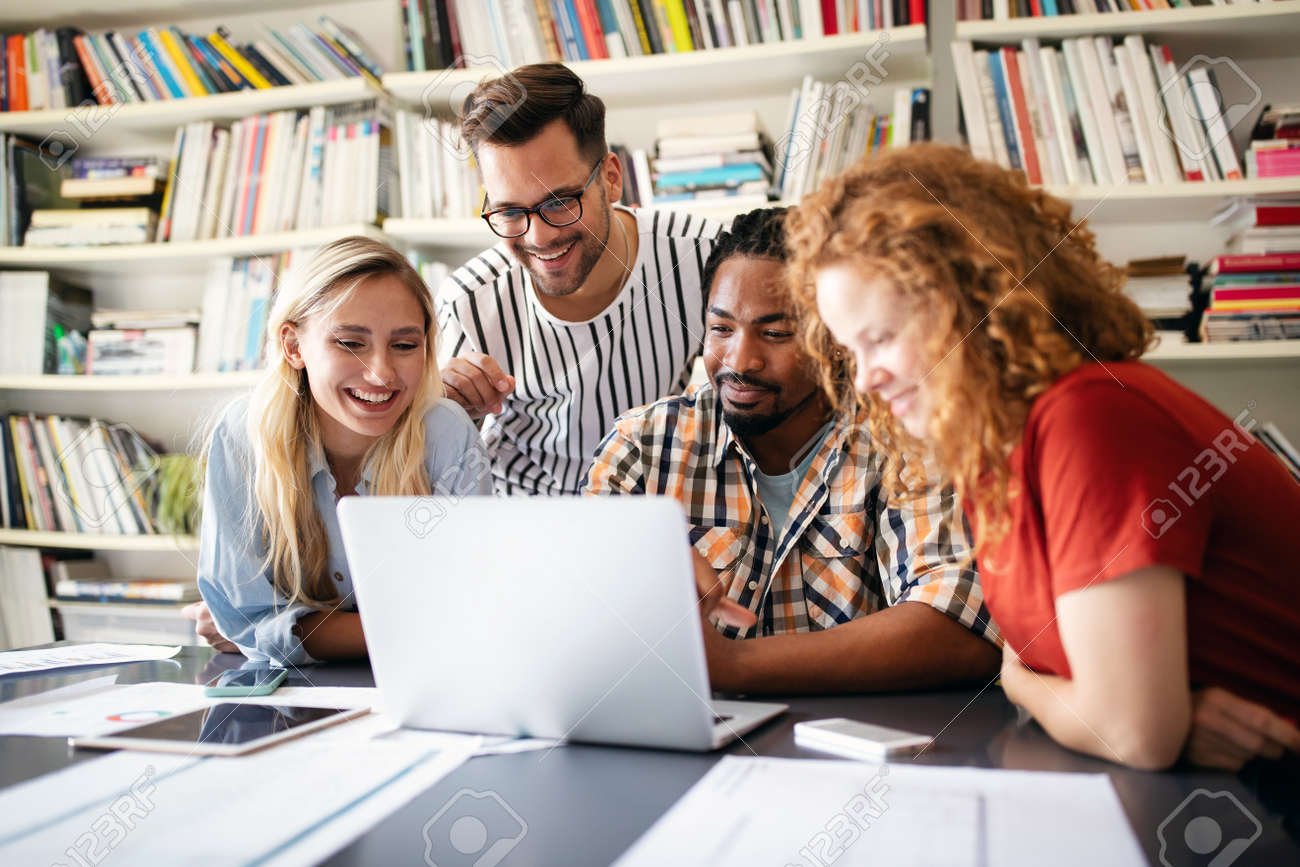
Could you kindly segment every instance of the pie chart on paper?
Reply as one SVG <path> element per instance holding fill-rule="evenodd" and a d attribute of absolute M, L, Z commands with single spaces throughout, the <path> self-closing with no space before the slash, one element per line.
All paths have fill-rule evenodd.
<path fill-rule="evenodd" d="M 124 723 L 147 722 L 173 715 L 170 711 L 160 710 L 135 710 L 106 716 L 106 719 L 111 722 Z"/>

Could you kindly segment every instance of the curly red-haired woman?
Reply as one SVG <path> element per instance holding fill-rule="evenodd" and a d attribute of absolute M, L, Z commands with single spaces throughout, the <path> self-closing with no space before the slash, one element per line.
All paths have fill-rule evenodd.
<path fill-rule="evenodd" d="M 1300 561 L 1300 489 L 1279 461 L 1251 436 L 1247 418 L 1232 419 L 1139 358 L 1151 344 L 1152 328 L 1121 290 L 1122 273 L 1099 256 L 1092 232 L 1072 221 L 1069 204 L 1026 185 L 1023 175 L 977 161 L 960 148 L 924 143 L 859 164 L 806 199 L 788 219 L 793 281 L 807 313 L 809 347 L 826 362 L 828 388 L 843 400 L 866 399 L 874 435 L 895 468 L 921 465 L 905 458 L 932 455 L 965 498 L 988 604 L 1006 639 L 1003 688 L 1062 745 L 1136 767 L 1165 768 L 1185 752 L 1196 762 L 1235 768 L 1254 755 L 1276 757 L 1300 747 L 1300 604 L 1296 576 Z M 913 480 L 896 468 L 890 483 L 905 489 Z M 852 379 L 834 376 L 850 362 Z"/>

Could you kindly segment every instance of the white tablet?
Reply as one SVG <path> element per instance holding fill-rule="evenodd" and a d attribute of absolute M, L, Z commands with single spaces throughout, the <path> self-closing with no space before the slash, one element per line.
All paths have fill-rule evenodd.
<path fill-rule="evenodd" d="M 312 708 L 246 703 L 221 703 L 205 709 L 160 720 L 108 735 L 70 738 L 68 743 L 75 748 L 106 749 L 126 749 L 199 755 L 233 756 L 250 753 L 369 713 L 369 709 Z"/>

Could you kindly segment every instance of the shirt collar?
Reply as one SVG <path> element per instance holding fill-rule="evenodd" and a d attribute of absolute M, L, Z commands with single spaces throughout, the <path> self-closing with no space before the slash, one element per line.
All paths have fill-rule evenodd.
<path fill-rule="evenodd" d="M 330 468 L 322 445 L 316 441 L 311 441 L 308 446 L 308 460 L 309 478 L 313 481 L 323 473 L 328 481 L 330 492 L 336 491 L 337 482 Z M 370 491 L 372 483 L 372 464 L 368 461 L 363 468 L 358 486 L 358 493 Z"/>

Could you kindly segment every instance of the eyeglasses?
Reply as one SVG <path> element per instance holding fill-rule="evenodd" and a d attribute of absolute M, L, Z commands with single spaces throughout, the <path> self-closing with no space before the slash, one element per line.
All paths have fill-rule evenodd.
<path fill-rule="evenodd" d="M 497 236 L 504 238 L 515 238 L 525 235 L 530 227 L 532 214 L 536 214 L 547 224 L 554 227 L 563 227 L 578 222 L 582 216 L 582 196 L 594 181 L 604 160 L 603 156 L 593 168 L 587 180 L 576 194 L 553 196 L 532 208 L 508 207 L 483 212 L 482 217 Z M 487 197 L 485 193 L 483 208 L 487 207 Z"/>

